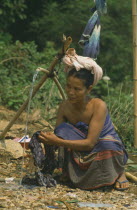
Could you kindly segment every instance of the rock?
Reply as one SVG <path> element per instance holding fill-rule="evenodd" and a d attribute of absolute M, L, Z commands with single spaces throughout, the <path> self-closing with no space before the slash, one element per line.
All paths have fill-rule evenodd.
<path fill-rule="evenodd" d="M 2 154 L 6 156 L 6 152 L 8 156 L 9 153 L 11 157 L 11 158 L 15 159 L 19 158 L 23 156 L 23 149 L 21 145 L 20 144 L 20 143 L 14 141 L 9 139 L 9 140 L 0 141 L 0 151 L 2 151 L 2 153 L 0 152 Z"/>

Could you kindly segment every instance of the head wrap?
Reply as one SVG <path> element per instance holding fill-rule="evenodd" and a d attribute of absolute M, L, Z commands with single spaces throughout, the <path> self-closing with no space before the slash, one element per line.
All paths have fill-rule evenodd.
<path fill-rule="evenodd" d="M 76 54 L 76 52 L 74 48 L 69 48 L 66 52 L 65 56 L 63 57 L 63 61 L 65 64 L 65 72 L 69 72 L 70 70 L 74 68 L 78 71 L 82 68 L 84 68 L 90 71 L 91 71 L 92 74 L 94 74 L 94 80 L 93 85 L 96 85 L 98 81 L 102 78 L 103 73 L 102 69 L 92 58 L 80 56 Z"/>

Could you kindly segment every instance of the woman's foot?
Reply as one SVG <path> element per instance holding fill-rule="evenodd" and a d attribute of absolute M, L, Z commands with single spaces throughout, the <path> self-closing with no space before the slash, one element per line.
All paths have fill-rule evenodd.
<path fill-rule="evenodd" d="M 126 178 L 125 173 L 124 173 L 116 180 L 115 185 L 115 189 L 121 191 L 123 191 L 129 188 L 129 183 L 127 179 Z"/>

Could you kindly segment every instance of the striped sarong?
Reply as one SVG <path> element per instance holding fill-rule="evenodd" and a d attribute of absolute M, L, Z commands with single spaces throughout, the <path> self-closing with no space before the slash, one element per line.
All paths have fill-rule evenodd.
<path fill-rule="evenodd" d="M 124 146 L 121 140 L 115 130 L 111 120 L 109 114 L 108 114 L 105 121 L 104 126 L 97 142 L 92 151 L 74 151 L 66 150 L 63 164 L 64 164 L 67 171 L 70 179 L 75 186 L 82 189 L 94 189 L 105 186 L 113 185 L 117 179 L 124 171 L 124 167 L 127 161 L 128 156 Z M 75 125 L 68 123 L 63 123 L 58 126 L 55 130 L 55 134 L 63 139 L 72 140 L 76 140 L 85 139 L 87 135 L 88 131 L 88 125 L 82 122 L 79 122 Z"/>

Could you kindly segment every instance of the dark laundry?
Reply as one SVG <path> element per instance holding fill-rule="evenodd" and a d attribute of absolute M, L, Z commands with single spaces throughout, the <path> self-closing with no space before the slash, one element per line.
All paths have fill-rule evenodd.
<path fill-rule="evenodd" d="M 54 180 L 51 174 L 52 174 L 57 165 L 57 161 L 55 159 L 55 147 L 53 146 L 44 144 L 45 152 L 45 154 L 44 155 L 43 149 L 41 145 L 41 141 L 38 137 L 40 133 L 40 131 L 36 131 L 38 132 L 34 133 L 29 144 L 29 147 L 32 153 L 34 160 L 34 164 L 37 168 L 38 169 L 36 173 L 35 171 L 35 179 L 33 179 L 33 183 L 40 186 L 51 187 L 56 186 L 56 180 Z M 27 184 L 32 183 L 31 180 L 31 178 L 27 177 L 26 178 L 24 177 L 22 181 L 22 184 Z"/>

